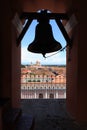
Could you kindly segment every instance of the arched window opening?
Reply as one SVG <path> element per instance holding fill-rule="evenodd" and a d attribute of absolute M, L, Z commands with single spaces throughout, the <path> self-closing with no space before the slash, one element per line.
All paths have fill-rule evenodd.
<path fill-rule="evenodd" d="M 41 92 L 39 95 L 39 99 L 43 99 L 43 94 Z"/>
<path fill-rule="evenodd" d="M 54 94 L 52 93 L 50 93 L 49 97 L 51 98 L 49 99 L 54 99 Z"/>
<path fill-rule="evenodd" d="M 21 51 L 21 77 L 22 79 L 21 86 L 25 86 L 25 88 L 24 89 L 29 92 L 26 94 L 28 95 L 34 92 L 33 97 L 34 99 L 39 98 L 58 98 L 58 93 L 59 89 L 63 89 L 61 90 L 65 92 L 66 86 L 66 50 L 59 52 L 61 53 L 56 52 L 48 53 L 46 55 L 47 58 L 44 59 L 43 55 L 42 57 L 42 54 L 33 53 L 27 50 L 29 44 L 33 42 L 35 38 L 35 30 L 38 23 L 37 19 L 33 20 L 29 27 L 29 28 L 26 33 L 23 39 L 22 38 Z M 48 23 L 51 25 L 52 29 L 53 36 L 55 40 L 60 41 L 58 42 L 62 43 L 62 47 L 65 47 L 66 43 L 66 42 L 59 28 L 54 19 L 53 19 Z M 64 75 L 64 79 L 60 80 L 60 76 Z M 32 96 L 27 96 L 28 98 L 32 98 Z M 51 96 L 48 96 L 50 92 L 53 92 L 49 95 Z M 24 96 L 20 98 L 27 97 L 25 96 Z M 51 11 L 47 11 L 50 13 L 51 13 Z M 27 21 L 26 19 L 25 23 L 25 25 Z M 38 97 L 38 94 L 40 92 L 41 92 L 39 95 Z M 44 96 L 41 94 L 44 93 Z M 31 89 L 27 89 L 27 87 L 29 88 Z M 25 91 L 23 90 L 21 91 L 21 92 Z M 65 96 L 63 95 L 62 95 L 63 97 Z M 56 95 L 55 97 L 53 96 Z M 22 95 L 24 94 L 20 94 Z M 41 87 L 42 86 L 44 87 Z M 62 86 L 64 87 L 61 87 Z"/>

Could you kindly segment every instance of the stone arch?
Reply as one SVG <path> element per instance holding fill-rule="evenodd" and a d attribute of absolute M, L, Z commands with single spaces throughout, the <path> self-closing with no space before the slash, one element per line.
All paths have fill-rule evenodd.
<path fill-rule="evenodd" d="M 39 93 L 39 99 L 43 99 L 43 93 Z"/>
<path fill-rule="evenodd" d="M 48 95 L 50 96 L 48 97 L 53 99 L 54 98 L 54 94 L 52 93 L 51 93 Z"/>

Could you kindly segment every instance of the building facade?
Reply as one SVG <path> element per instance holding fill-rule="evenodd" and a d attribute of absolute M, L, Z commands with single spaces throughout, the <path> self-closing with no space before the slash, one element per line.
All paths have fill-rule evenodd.
<path fill-rule="evenodd" d="M 54 98 L 52 99 L 66 98 L 66 84 L 60 84 L 52 83 L 54 84 L 48 83 L 32 83 L 24 84 L 26 83 L 23 84 L 22 82 L 21 87 L 21 99 L 37 99 L 42 98 L 43 99 L 47 99 Z"/>
<path fill-rule="evenodd" d="M 56 99 L 57 98 L 66 98 L 66 77 L 65 72 L 66 68 L 64 67 L 60 68 L 56 67 L 41 66 L 40 63 L 39 64 L 31 65 L 33 66 L 28 66 L 22 69 L 21 76 L 21 98 L 36 99 L 42 98 L 47 99 L 52 98 Z M 61 69 L 61 73 L 59 75 L 59 73 Z"/>

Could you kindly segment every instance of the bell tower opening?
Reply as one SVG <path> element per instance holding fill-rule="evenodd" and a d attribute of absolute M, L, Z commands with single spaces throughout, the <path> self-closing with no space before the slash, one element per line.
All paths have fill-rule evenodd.
<path fill-rule="evenodd" d="M 45 21 L 43 17 L 41 17 L 41 20 L 42 22 L 39 28 L 37 27 L 38 23 L 39 25 L 38 20 L 34 19 L 31 24 L 24 37 L 22 41 L 21 50 L 21 98 L 32 98 L 37 99 L 39 91 L 44 93 L 44 98 L 56 98 L 58 99 L 59 97 L 64 98 L 66 98 L 66 50 L 61 51 L 63 50 L 60 49 L 63 48 L 66 46 L 66 42 L 55 20 L 50 18 L 48 26 L 48 17 Z M 60 96 L 60 88 L 61 88 L 63 92 L 62 96 Z M 53 95 L 51 94 L 50 96 L 50 91 L 52 91 Z M 43 25 L 47 24 L 47 27 L 46 27 Z M 43 58 L 43 54 L 44 52 L 45 56 Z M 46 12 L 50 13 L 52 12 L 48 11 Z M 51 29 L 50 31 L 49 27 L 49 24 Z M 48 28 L 49 31 L 46 31 L 47 28 Z M 25 25 L 27 21 L 26 19 L 25 23 Z M 37 11 L 40 12 L 41 10 Z M 41 35 L 40 33 L 41 30 Z M 51 34 L 50 32 L 51 30 Z"/>

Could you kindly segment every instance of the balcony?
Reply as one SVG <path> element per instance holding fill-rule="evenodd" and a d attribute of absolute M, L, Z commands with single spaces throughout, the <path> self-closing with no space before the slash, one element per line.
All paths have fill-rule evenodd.
<path fill-rule="evenodd" d="M 66 79 L 65 75 L 51 76 L 53 75 L 29 75 L 28 73 L 24 73 L 26 74 L 22 75 L 21 82 L 21 108 L 24 114 L 31 115 L 34 117 L 35 121 L 35 126 L 34 130 L 49 130 L 47 129 L 54 130 L 83 130 L 83 126 L 82 128 L 76 121 L 68 112 L 66 106 L 66 99 L 67 101 L 66 92 Z M 84 129 L 85 130 L 85 126 Z"/>
<path fill-rule="evenodd" d="M 32 115 L 33 118 L 34 116 L 35 122 L 34 130 L 49 130 L 47 129 L 54 130 L 83 130 L 79 124 L 71 117 L 67 111 L 66 104 L 66 84 L 64 82 L 60 83 L 48 82 L 23 82 L 25 83 L 21 83 L 21 108 L 24 114 L 31 115 Z"/>
<path fill-rule="evenodd" d="M 76 123 L 75 119 L 71 118 L 68 112 L 67 113 L 66 104 L 66 99 L 21 99 L 21 106 L 23 113 L 31 115 L 35 118 L 35 126 L 34 130 L 55 130 L 53 129 L 58 130 L 83 130 L 83 128 L 81 128 L 79 124 Z"/>

